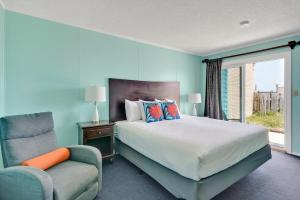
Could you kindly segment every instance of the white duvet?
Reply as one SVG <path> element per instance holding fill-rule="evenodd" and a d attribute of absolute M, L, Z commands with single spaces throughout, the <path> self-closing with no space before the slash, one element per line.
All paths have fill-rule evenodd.
<path fill-rule="evenodd" d="M 267 130 L 261 126 L 249 125 L 236 122 L 229 122 L 200 117 L 193 117 L 184 115 L 182 119 L 176 120 L 165 120 L 160 122 L 148 123 L 141 121 L 130 122 L 124 121 L 117 122 L 117 136 L 121 141 L 147 157 L 174 171 L 183 176 L 197 181 L 226 169 L 268 144 L 268 139 Z"/>

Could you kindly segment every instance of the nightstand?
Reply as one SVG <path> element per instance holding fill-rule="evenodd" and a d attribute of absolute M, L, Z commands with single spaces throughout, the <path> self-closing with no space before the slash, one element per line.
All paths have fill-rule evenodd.
<path fill-rule="evenodd" d="M 99 123 L 85 122 L 83 122 L 77 123 L 78 127 L 78 136 L 79 144 L 94 146 L 100 150 L 102 155 L 102 159 L 107 159 L 111 161 L 112 162 L 113 161 L 115 152 L 114 151 L 114 131 L 113 129 L 114 123 L 109 121 L 100 121 Z"/>

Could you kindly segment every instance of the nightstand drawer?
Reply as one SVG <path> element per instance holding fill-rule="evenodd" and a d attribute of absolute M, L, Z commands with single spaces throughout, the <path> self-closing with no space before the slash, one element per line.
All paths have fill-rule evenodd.
<path fill-rule="evenodd" d="M 78 137 L 79 141 L 77 142 L 80 144 L 87 145 L 95 147 L 100 150 L 100 151 L 102 155 L 102 159 L 109 159 L 111 163 L 112 162 L 114 157 L 115 152 L 114 149 L 114 133 L 113 129 L 115 124 L 113 123 L 115 122 L 105 121 L 101 121 L 98 123 L 89 122 L 85 122 L 77 123 L 77 124 L 79 128 Z"/>
<path fill-rule="evenodd" d="M 108 128 L 95 129 L 87 130 L 85 131 L 86 137 L 87 139 L 91 139 L 101 137 L 105 135 L 113 134 L 113 128 L 111 127 L 106 127 Z"/>

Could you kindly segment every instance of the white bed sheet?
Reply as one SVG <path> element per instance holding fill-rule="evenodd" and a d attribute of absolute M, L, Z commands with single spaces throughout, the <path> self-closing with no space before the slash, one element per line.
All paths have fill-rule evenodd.
<path fill-rule="evenodd" d="M 147 123 L 141 120 L 133 122 L 123 121 L 116 122 L 117 128 L 117 136 L 121 141 L 147 157 L 174 171 L 183 176 L 197 181 L 226 169 L 268 144 L 268 130 L 261 126 L 251 125 L 235 122 L 229 122 L 201 117 L 196 117 L 184 115 L 182 119 L 176 120 L 167 120 L 159 122 Z"/>

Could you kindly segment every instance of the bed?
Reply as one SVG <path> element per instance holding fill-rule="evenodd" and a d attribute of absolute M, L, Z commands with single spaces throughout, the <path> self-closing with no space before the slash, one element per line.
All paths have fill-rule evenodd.
<path fill-rule="evenodd" d="M 176 120 L 168 120 L 152 123 L 146 123 L 143 121 L 127 122 L 125 114 L 124 99 L 131 99 L 133 100 L 141 98 L 145 99 L 164 98 L 175 99 L 178 103 L 180 99 L 179 82 L 156 82 L 109 79 L 110 113 L 110 120 L 115 121 L 117 129 L 116 142 L 116 149 L 119 154 L 134 164 L 153 178 L 179 199 L 196 200 L 206 200 L 212 198 L 257 168 L 271 158 L 270 146 L 268 144 L 267 131 L 263 127 L 247 125 L 235 122 L 228 122 L 200 117 L 195 117 L 183 115 L 182 119 Z"/>

